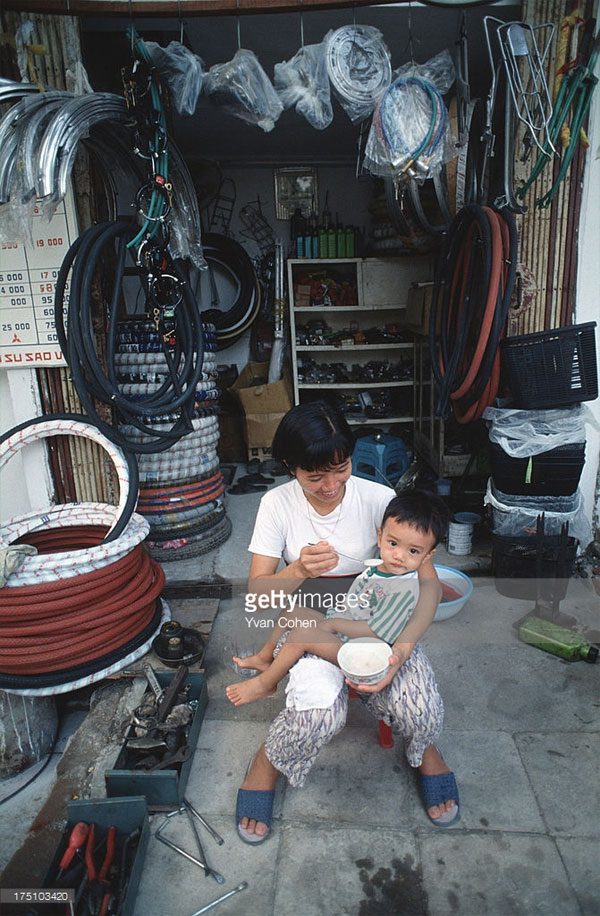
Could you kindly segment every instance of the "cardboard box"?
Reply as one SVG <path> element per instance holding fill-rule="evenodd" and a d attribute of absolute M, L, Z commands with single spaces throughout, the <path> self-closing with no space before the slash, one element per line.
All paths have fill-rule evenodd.
<path fill-rule="evenodd" d="M 125 744 L 116 760 L 114 769 L 106 771 L 105 776 L 106 792 L 109 797 L 120 796 L 143 795 L 150 810 L 168 810 L 179 807 L 183 799 L 208 699 L 205 677 L 202 673 L 190 672 L 186 682 L 190 684 L 188 699 L 199 701 L 190 725 L 187 740 L 191 752 L 189 757 L 180 766 L 180 770 L 166 768 L 150 772 L 142 770 L 124 769 L 123 764 L 126 758 Z M 167 688 L 174 675 L 168 672 L 157 671 L 156 676 L 162 688 Z"/>
<path fill-rule="evenodd" d="M 429 333 L 429 326 L 433 292 L 433 282 L 415 284 L 409 288 L 407 302 L 405 322 L 408 329 L 416 333 L 427 337 Z M 436 333 L 439 333 L 440 323 L 440 314 L 438 310 Z"/>
<path fill-rule="evenodd" d="M 293 405 L 292 385 L 288 373 L 279 382 L 267 383 L 269 363 L 250 362 L 246 366 L 230 389 L 238 397 L 244 411 L 246 443 L 250 458 L 252 449 L 270 449 L 274 434 L 282 418 Z"/>
<path fill-rule="evenodd" d="M 66 848 L 73 826 L 80 821 L 95 824 L 96 843 L 103 839 L 109 826 L 114 825 L 117 829 L 117 843 L 114 862 L 119 863 L 123 840 L 135 830 L 140 829 L 139 841 L 129 871 L 129 877 L 124 897 L 119 903 L 119 913 L 123 916 L 133 916 L 137 894 L 150 835 L 146 799 L 138 796 L 109 799 L 104 798 L 69 801 L 67 805 L 67 823 L 44 882 L 44 887 L 51 888 L 55 887 L 60 860 Z M 104 845 L 95 854 L 95 863 L 100 865 L 104 857 Z M 58 913 L 57 904 L 53 905 L 47 909 L 35 909 L 40 913 Z"/>

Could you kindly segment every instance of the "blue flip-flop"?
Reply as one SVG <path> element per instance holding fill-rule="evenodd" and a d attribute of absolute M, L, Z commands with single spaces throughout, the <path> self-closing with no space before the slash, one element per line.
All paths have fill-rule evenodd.
<path fill-rule="evenodd" d="M 236 813 L 237 833 L 243 841 L 249 844 L 256 845 L 263 842 L 270 836 L 271 830 L 273 804 L 276 790 L 257 790 L 239 789 L 237 794 Z M 239 824 L 242 817 L 259 821 L 269 827 L 265 835 L 261 836 L 249 832 Z"/>
<path fill-rule="evenodd" d="M 427 815 L 433 824 L 439 827 L 447 827 L 457 822 L 460 818 L 460 806 L 458 789 L 454 773 L 449 772 L 436 775 L 430 775 L 418 774 L 419 784 L 424 807 L 427 814 L 429 808 L 451 800 L 455 802 L 454 808 L 437 818 Z"/>

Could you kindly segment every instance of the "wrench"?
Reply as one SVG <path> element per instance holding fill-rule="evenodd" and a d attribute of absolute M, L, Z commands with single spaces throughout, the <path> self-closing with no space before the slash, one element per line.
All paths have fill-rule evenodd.
<path fill-rule="evenodd" d="M 147 772 L 153 772 L 157 770 L 168 768 L 174 768 L 176 764 L 185 762 L 191 757 L 191 751 L 189 747 L 181 747 L 174 753 L 148 769 Z"/>
<path fill-rule="evenodd" d="M 185 858 L 197 865 L 206 871 L 207 867 L 205 863 L 191 855 L 183 849 L 161 835 L 157 831 L 155 835 L 158 840 L 169 848 L 177 852 Z M 209 869 L 211 876 L 220 884 L 226 883 L 224 877 L 220 874 L 212 869 Z"/>
<path fill-rule="evenodd" d="M 183 803 L 201 823 L 213 838 L 218 845 L 223 845 L 225 840 L 215 831 L 189 801 L 184 797 Z"/>
<path fill-rule="evenodd" d="M 200 916 L 216 905 L 241 891 L 248 887 L 247 881 L 243 881 L 235 888 L 229 892 L 211 902 L 195 912 L 192 916 Z"/>

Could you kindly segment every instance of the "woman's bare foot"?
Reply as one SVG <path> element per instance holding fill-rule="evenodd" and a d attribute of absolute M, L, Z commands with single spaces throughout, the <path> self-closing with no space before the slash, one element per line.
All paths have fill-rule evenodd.
<path fill-rule="evenodd" d="M 261 745 L 253 760 L 241 786 L 242 789 L 268 790 L 275 789 L 280 772 L 275 769 L 266 756 L 264 745 Z M 240 826 L 249 833 L 259 836 L 265 836 L 269 829 L 266 824 L 243 816 L 239 822 Z"/>
<path fill-rule="evenodd" d="M 231 685 L 226 688 L 226 695 L 233 705 L 238 706 L 247 704 L 274 694 L 276 689 L 269 684 L 265 684 L 260 674 L 246 681 L 238 682 Z"/>
<path fill-rule="evenodd" d="M 252 655 L 243 657 L 233 656 L 232 658 L 237 667 L 241 669 L 253 669 L 261 672 L 267 669 L 273 660 L 272 655 L 269 657 L 262 656 L 260 652 Z"/>
<path fill-rule="evenodd" d="M 422 761 L 418 769 L 422 775 L 433 776 L 451 772 L 435 745 L 430 745 L 423 753 Z M 451 799 L 439 805 L 433 806 L 427 810 L 429 817 L 435 820 L 439 818 L 443 815 L 454 810 L 456 806 L 455 801 Z"/>

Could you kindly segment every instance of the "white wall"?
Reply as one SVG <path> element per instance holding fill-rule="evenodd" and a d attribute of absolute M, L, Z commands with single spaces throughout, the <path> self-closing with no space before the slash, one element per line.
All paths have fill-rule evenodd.
<path fill-rule="evenodd" d="M 12 516 L 25 514 L 33 509 L 44 508 L 50 504 L 53 490 L 44 443 L 37 441 L 24 447 L 10 458 L 2 468 L 0 517 L 3 524 Z M 3 433 L 22 422 L 38 416 L 42 413 L 34 370 L 20 369 L 0 370 L 0 382 L 1 428 Z"/>
<path fill-rule="evenodd" d="M 593 97 L 590 111 L 589 124 L 590 147 L 587 153 L 579 232 L 578 273 L 575 310 L 575 323 L 594 321 L 600 326 L 600 297 L 598 279 L 598 265 L 600 246 L 600 94 L 597 90 Z M 594 530 L 600 529 L 600 492 L 599 483 L 600 431 L 589 425 L 586 447 L 586 461 L 580 485 L 584 496 L 586 515 L 591 519 Z M 600 427 L 600 398 L 588 404 Z M 600 327 L 596 326 L 596 351 L 600 366 Z M 600 60 L 596 69 L 596 75 L 600 75 Z"/>

